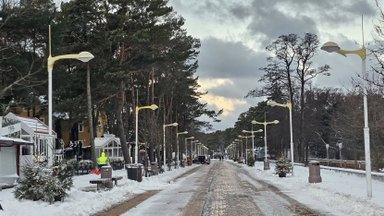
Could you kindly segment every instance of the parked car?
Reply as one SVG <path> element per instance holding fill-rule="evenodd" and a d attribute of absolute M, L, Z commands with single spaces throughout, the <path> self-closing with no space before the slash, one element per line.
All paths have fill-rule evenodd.
<path fill-rule="evenodd" d="M 198 161 L 202 164 L 208 164 L 209 166 L 210 162 L 210 158 L 205 156 L 206 155 L 200 155 L 202 156 L 198 156 Z"/>

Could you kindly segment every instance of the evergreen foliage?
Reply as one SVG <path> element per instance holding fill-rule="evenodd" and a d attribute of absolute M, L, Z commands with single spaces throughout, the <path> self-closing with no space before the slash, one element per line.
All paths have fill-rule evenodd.
<path fill-rule="evenodd" d="M 255 163 L 255 158 L 254 157 L 250 155 L 249 157 L 248 155 L 247 165 L 253 167 Z"/>
<path fill-rule="evenodd" d="M 61 199 L 67 195 L 66 191 L 70 189 L 73 184 L 72 177 L 72 168 L 66 164 L 60 164 L 53 167 L 51 173 L 46 172 L 42 167 L 36 166 L 28 166 L 24 167 L 22 171 L 25 177 L 21 179 L 14 192 L 16 198 L 21 199 L 26 199 L 35 201 L 40 200 L 47 202 L 52 203 L 57 200 L 57 197 Z"/>
<path fill-rule="evenodd" d="M 278 160 L 277 161 L 275 167 L 275 174 L 277 174 L 282 177 L 285 177 L 285 174 L 290 173 L 292 169 L 291 163 L 284 157 L 282 157 Z"/>

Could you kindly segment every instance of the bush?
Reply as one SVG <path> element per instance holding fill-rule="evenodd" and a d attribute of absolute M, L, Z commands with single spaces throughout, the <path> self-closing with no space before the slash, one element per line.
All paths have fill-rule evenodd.
<path fill-rule="evenodd" d="M 285 177 L 286 174 L 291 172 L 292 168 L 291 164 L 285 157 L 281 157 L 276 163 L 275 168 L 275 174 L 278 174 L 280 178 L 281 177 Z"/>
<path fill-rule="evenodd" d="M 250 156 L 249 156 L 247 161 L 247 165 L 253 167 L 255 163 L 255 161 L 254 157 Z"/>
<path fill-rule="evenodd" d="M 72 176 L 72 167 L 65 164 L 61 164 L 53 167 L 51 172 L 47 172 L 43 167 L 37 166 L 33 167 L 29 166 L 24 167 L 22 171 L 24 175 L 24 179 L 21 179 L 14 192 L 15 197 L 19 199 L 26 199 L 35 201 L 40 200 L 47 202 L 52 203 L 59 198 L 61 199 L 67 195 L 65 190 L 69 190 L 73 185 Z"/>

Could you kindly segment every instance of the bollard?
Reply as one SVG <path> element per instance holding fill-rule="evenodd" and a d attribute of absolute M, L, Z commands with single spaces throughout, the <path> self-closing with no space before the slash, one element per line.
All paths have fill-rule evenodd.
<path fill-rule="evenodd" d="M 309 175 L 308 179 L 309 183 L 318 183 L 322 182 L 322 179 L 320 175 L 320 165 L 319 161 L 310 161 L 309 164 Z"/>
<path fill-rule="evenodd" d="M 264 160 L 264 170 L 269 170 L 270 169 L 269 160 L 267 159 L 268 160 Z"/>
<path fill-rule="evenodd" d="M 151 162 L 151 170 L 153 173 L 153 175 L 158 175 L 158 166 L 157 162 Z"/>

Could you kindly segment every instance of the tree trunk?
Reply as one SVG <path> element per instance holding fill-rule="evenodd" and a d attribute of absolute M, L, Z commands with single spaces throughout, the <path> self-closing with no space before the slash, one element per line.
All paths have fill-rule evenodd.
<path fill-rule="evenodd" d="M 118 93 L 117 101 L 118 105 L 116 111 L 117 119 L 118 123 L 117 125 L 119 133 L 119 136 L 121 144 L 124 160 L 126 164 L 130 164 L 131 163 L 129 151 L 127 144 L 124 127 L 123 120 L 122 112 L 124 104 L 125 97 L 124 86 L 124 81 L 121 81 L 120 84 L 119 95 Z"/>
<path fill-rule="evenodd" d="M 304 126 L 304 84 L 306 83 L 301 83 L 300 101 L 300 128 L 299 153 L 299 161 L 304 161 L 304 130 L 303 132 Z"/>

